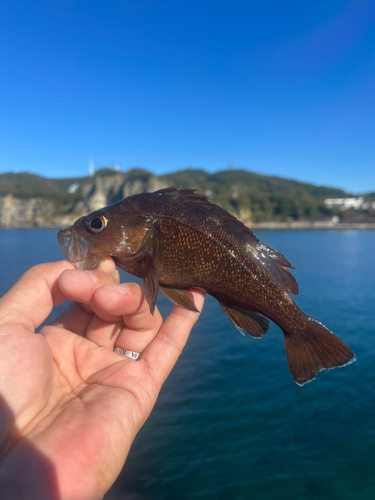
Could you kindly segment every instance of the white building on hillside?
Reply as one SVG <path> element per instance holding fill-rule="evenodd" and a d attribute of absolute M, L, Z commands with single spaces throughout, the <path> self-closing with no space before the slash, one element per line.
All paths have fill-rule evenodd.
<path fill-rule="evenodd" d="M 327 208 L 332 208 L 334 205 L 339 206 L 341 210 L 346 210 L 352 208 L 356 209 L 357 210 L 361 208 L 364 202 L 364 198 L 361 196 L 357 198 L 337 198 L 325 199 L 325 204 L 329 207 Z"/>

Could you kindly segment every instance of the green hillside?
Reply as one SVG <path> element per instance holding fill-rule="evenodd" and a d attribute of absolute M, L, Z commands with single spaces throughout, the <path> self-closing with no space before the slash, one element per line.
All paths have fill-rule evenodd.
<path fill-rule="evenodd" d="M 277 177 L 265 176 L 242 170 L 231 170 L 223 171 L 213 174 L 209 174 L 202 170 L 186 170 L 161 177 L 167 180 L 171 184 L 187 187 L 194 186 L 204 193 L 208 191 L 212 200 L 230 212 L 238 214 L 242 210 L 250 209 L 252 222 L 261 222 L 274 220 L 299 219 L 315 219 L 323 215 L 327 215 L 331 213 L 324 205 L 324 198 L 350 196 L 343 190 L 309 184 Z"/>
<path fill-rule="evenodd" d="M 194 187 L 207 196 L 214 202 L 234 214 L 255 223 L 271 221 L 302 220 L 314 220 L 338 213 L 338 209 L 329 210 L 324 204 L 324 198 L 346 197 L 351 195 L 342 190 L 310 184 L 282 178 L 262 175 L 242 170 L 228 170 L 210 174 L 202 170 L 189 169 L 158 177 L 143 169 L 133 169 L 126 173 L 117 172 L 111 169 L 103 169 L 96 172 L 94 177 L 62 179 L 50 179 L 28 173 L 6 173 L 0 175 L 0 196 L 12 195 L 19 199 L 40 198 L 52 202 L 57 213 L 65 213 L 79 200 L 86 196 L 90 186 L 100 179 L 104 182 L 115 176 L 118 183 L 125 185 L 139 181 L 144 183 L 156 178 L 164 186 L 173 185 L 184 187 Z M 79 184 L 74 193 L 67 190 L 74 184 Z M 375 195 L 367 195 L 371 198 Z"/>

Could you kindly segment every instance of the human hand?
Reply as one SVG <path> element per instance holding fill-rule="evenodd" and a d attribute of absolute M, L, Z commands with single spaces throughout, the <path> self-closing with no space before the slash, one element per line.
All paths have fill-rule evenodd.
<path fill-rule="evenodd" d="M 150 413 L 163 383 L 173 367 L 199 314 L 175 306 L 164 323 L 157 309 L 152 317 L 139 284 L 118 285 L 118 274 L 112 259 L 106 257 L 96 271 L 78 271 L 67 261 L 39 265 L 29 270 L 0 301 L 0 487 L 2 498 L 33 499 L 93 500 L 102 498 L 120 472 L 135 436 Z M 46 319 L 54 307 L 68 298 L 74 301 L 58 319 L 35 335 L 34 330 Z M 143 354 L 137 362 L 112 351 L 115 346 Z M 196 304 L 201 311 L 204 293 L 193 291 Z"/>

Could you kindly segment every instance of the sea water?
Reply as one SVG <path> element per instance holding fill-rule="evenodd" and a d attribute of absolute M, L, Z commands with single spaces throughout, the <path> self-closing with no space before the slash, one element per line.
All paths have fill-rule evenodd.
<path fill-rule="evenodd" d="M 289 373 L 280 329 L 273 324 L 261 340 L 241 336 L 225 317 L 216 301 L 208 296 L 202 313 L 178 362 L 164 386 L 151 416 L 137 436 L 120 477 L 106 496 L 106 500 L 130 499 L 135 500 L 246 500 L 373 500 L 375 496 L 375 269 L 374 265 L 375 231 L 306 230 L 258 231 L 257 235 L 263 242 L 284 254 L 296 269 L 294 273 L 301 290 L 295 301 L 303 310 L 340 336 L 355 352 L 358 361 L 348 367 L 321 372 L 314 381 L 301 387 L 295 384 Z M 25 270 L 34 264 L 64 258 L 56 239 L 56 231 L 41 229 L 2 229 L 0 233 L 0 294 L 4 293 Z M 165 297 L 159 297 L 158 305 L 165 318 L 172 306 Z"/>

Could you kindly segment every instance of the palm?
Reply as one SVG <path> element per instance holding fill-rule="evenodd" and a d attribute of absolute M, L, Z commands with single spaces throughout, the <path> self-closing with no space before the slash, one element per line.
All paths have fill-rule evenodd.
<path fill-rule="evenodd" d="M 113 482 L 119 472 L 129 450 L 129 446 L 145 417 L 152 410 L 150 401 L 156 399 L 156 389 L 145 376 L 140 364 L 118 359 L 118 355 L 103 347 L 99 347 L 87 339 L 55 327 L 47 327 L 44 332 L 53 356 L 50 374 L 53 382 L 51 387 L 41 386 L 47 398 L 47 404 L 43 413 L 39 415 L 37 425 L 31 433 L 39 448 L 52 448 L 56 454 L 51 459 L 59 470 L 60 479 L 68 490 L 80 484 L 82 477 L 86 477 L 84 491 L 90 490 L 104 492 L 109 482 Z M 79 464 L 74 469 L 72 474 L 71 463 Z M 141 407 L 145 402 L 149 402 L 149 408 Z M 141 391 L 150 391 L 148 398 Z M 43 432 L 39 433 L 39 427 L 43 427 Z"/>
<path fill-rule="evenodd" d="M 72 275 L 64 273 L 59 281 L 59 293 L 74 300 L 80 300 L 87 305 L 83 308 L 75 303 L 69 306 L 66 312 L 52 324 L 42 329 L 42 335 L 31 335 L 23 329 L 16 335 L 10 331 L 9 340 L 15 352 L 22 345 L 20 356 L 11 356 L 7 368 L 12 375 L 12 387 L 7 386 L 8 400 L 12 399 L 11 394 L 22 386 L 21 396 L 10 406 L 15 415 L 16 425 L 27 442 L 47 458 L 55 473 L 55 488 L 63 498 L 100 499 L 120 472 L 134 437 L 151 411 L 161 386 L 177 358 L 186 340 L 189 331 L 198 314 L 175 308 L 164 324 L 157 310 L 151 315 L 138 285 L 128 285 L 129 293 L 123 297 L 114 292 L 112 284 L 116 282 L 116 275 L 105 272 L 98 271 L 99 280 L 93 288 L 82 287 L 72 281 Z M 135 362 L 113 352 L 114 345 L 143 353 L 140 361 Z M 22 447 L 18 451 L 17 460 L 22 462 Z M 196 293 L 197 306 L 203 299 Z"/>

